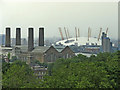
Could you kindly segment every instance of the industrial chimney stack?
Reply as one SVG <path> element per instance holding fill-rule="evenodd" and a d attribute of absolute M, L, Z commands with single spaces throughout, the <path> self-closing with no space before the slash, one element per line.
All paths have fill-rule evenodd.
<path fill-rule="evenodd" d="M 16 45 L 21 45 L 21 28 L 16 28 Z"/>
<path fill-rule="evenodd" d="M 11 36 L 10 29 L 8 26 L 6 29 L 6 36 L 5 47 L 11 47 L 11 39 L 10 34 Z"/>
<path fill-rule="evenodd" d="M 39 46 L 44 46 L 44 28 L 42 27 L 40 28 L 39 29 Z"/>
<path fill-rule="evenodd" d="M 28 51 L 32 51 L 34 48 L 34 32 L 33 28 L 28 28 Z"/>

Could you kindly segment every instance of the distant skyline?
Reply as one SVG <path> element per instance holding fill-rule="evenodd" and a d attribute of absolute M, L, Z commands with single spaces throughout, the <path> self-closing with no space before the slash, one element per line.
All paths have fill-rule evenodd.
<path fill-rule="evenodd" d="M 111 38 L 116 39 L 118 38 L 118 3 L 116 2 L 58 2 L 18 2 L 5 2 L 1 4 L 2 10 L 0 13 L 2 14 L 2 18 L 0 18 L 0 34 L 3 33 L 5 33 L 5 27 L 7 26 L 11 27 L 12 35 L 12 37 L 16 38 L 15 37 L 15 28 L 17 27 L 21 27 L 22 29 L 22 37 L 25 38 L 23 37 L 27 38 L 28 34 L 28 28 L 31 26 L 35 28 L 34 31 L 34 37 L 38 37 L 38 28 L 41 26 L 45 28 L 45 37 L 60 37 L 60 33 L 59 32 L 58 27 L 61 27 L 65 38 L 64 29 L 64 27 L 67 27 L 69 30 L 70 35 L 73 37 L 75 37 L 75 27 L 79 28 L 80 30 L 80 36 L 87 36 L 88 34 L 88 27 L 91 27 L 93 37 L 98 37 L 98 36 L 100 28 L 101 27 L 104 29 L 101 31 L 106 31 L 107 27 L 109 28 L 108 32 L 108 36 Z"/>

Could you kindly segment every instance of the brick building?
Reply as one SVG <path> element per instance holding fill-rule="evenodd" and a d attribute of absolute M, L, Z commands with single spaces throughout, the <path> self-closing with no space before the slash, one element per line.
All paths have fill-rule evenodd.
<path fill-rule="evenodd" d="M 76 55 L 74 53 L 68 46 L 64 47 L 60 47 L 62 48 L 58 47 L 50 46 L 51 47 L 47 46 L 38 46 L 34 48 L 33 51 L 29 52 L 27 52 L 26 48 L 28 47 L 24 48 L 26 47 L 16 47 L 15 49 L 15 53 L 17 54 L 14 54 L 18 57 L 17 58 L 23 61 L 28 61 L 29 64 L 31 60 L 37 60 L 41 62 L 41 63 L 45 63 L 43 62 L 47 63 L 51 63 L 56 61 L 57 59 L 62 58 L 67 59 L 65 58 L 70 58 Z"/>

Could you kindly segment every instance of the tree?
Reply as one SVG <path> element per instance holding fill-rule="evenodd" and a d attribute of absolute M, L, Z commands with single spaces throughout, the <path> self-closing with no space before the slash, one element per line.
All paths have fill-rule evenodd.
<path fill-rule="evenodd" d="M 60 59 L 55 62 L 51 71 L 53 71 L 52 72 L 51 76 L 46 76 L 44 77 L 44 81 L 41 82 L 40 87 L 45 88 L 116 88 L 118 87 L 117 80 L 117 76 L 120 71 L 117 64 L 118 63 L 117 58 L 117 54 L 105 53 L 101 53 L 97 55 L 99 56 L 95 56 L 93 55 L 89 58 L 85 57 L 87 56 L 81 55 L 81 54 L 73 58 L 69 59 Z"/>
<path fill-rule="evenodd" d="M 114 52 L 116 53 L 101 53 L 96 56 L 93 55 L 90 57 L 89 58 L 83 55 L 79 54 L 79 55 L 72 58 L 66 59 L 60 59 L 56 60 L 56 62 L 49 64 L 47 64 L 48 68 L 48 75 L 44 76 L 44 78 L 43 80 L 35 79 L 35 77 L 33 74 L 33 72 L 28 65 L 27 66 L 25 62 L 16 61 L 12 64 L 6 69 L 4 70 L 5 72 L 3 75 L 3 87 L 15 87 L 20 88 L 18 87 L 25 88 L 66 88 L 118 88 L 120 85 L 119 81 L 120 79 L 120 70 L 119 65 L 118 65 L 120 61 L 119 57 L 120 53 L 118 52 Z M 41 65 L 47 65 L 43 63 L 42 63 Z M 4 68 L 6 66 L 5 64 Z"/>
<path fill-rule="evenodd" d="M 8 53 L 8 58 L 10 61 L 10 53 Z"/>
<path fill-rule="evenodd" d="M 10 68 L 6 71 L 7 72 L 3 74 L 3 81 L 2 79 L 3 88 L 16 88 L 25 87 L 26 85 L 30 86 L 31 84 L 33 86 L 38 84 L 38 82 L 36 82 L 36 78 L 33 74 L 33 72 L 28 65 L 27 66 L 25 62 L 18 61 L 16 61 L 10 65 Z"/>
<path fill-rule="evenodd" d="M 51 76 L 52 74 L 52 68 L 53 70 L 54 63 L 49 63 L 48 66 L 48 75 Z"/>
<path fill-rule="evenodd" d="M 17 57 L 16 56 L 12 56 L 11 62 L 12 61 L 13 62 L 17 60 Z"/>
<path fill-rule="evenodd" d="M 41 66 L 47 67 L 49 65 L 46 63 L 40 63 L 40 61 L 36 60 L 32 60 L 31 63 L 33 64 L 37 64 Z"/>
<path fill-rule="evenodd" d="M 10 63 L 4 62 L 2 62 L 2 72 L 4 75 L 5 71 L 6 73 L 7 71 L 10 67 Z"/>

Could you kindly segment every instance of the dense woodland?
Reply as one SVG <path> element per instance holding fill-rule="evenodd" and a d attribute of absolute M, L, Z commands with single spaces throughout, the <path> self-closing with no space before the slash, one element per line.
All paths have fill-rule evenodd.
<path fill-rule="evenodd" d="M 47 64 L 40 64 L 43 65 L 48 66 L 48 75 L 44 76 L 44 78 L 43 80 L 37 79 L 36 78 L 33 73 L 33 72 L 28 65 L 24 62 L 22 62 L 19 60 L 14 61 L 12 64 L 7 63 L 3 62 L 2 67 L 2 80 L 3 88 L 116 88 L 120 87 L 120 53 L 119 51 L 115 53 L 100 53 L 96 56 L 93 55 L 90 57 L 89 58 L 83 55 L 79 54 L 79 55 L 69 59 L 57 59 L 55 63 Z M 37 62 L 35 62 L 39 64 L 41 63 Z"/>

